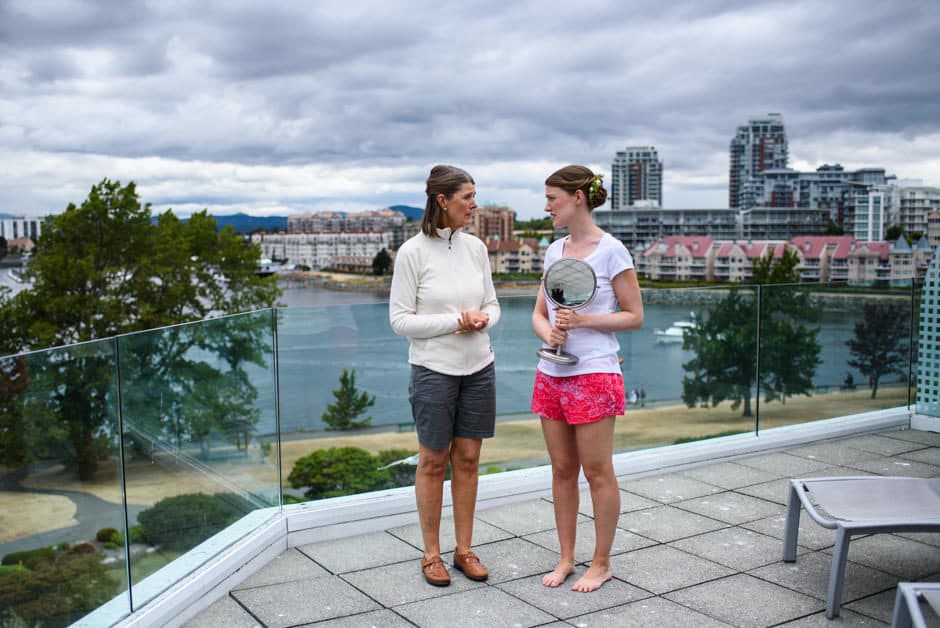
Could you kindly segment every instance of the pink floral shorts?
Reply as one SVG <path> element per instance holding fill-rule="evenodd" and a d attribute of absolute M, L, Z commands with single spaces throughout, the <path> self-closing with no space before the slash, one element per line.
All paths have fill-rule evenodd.
<path fill-rule="evenodd" d="M 548 376 L 537 369 L 531 404 L 531 411 L 547 419 L 555 421 L 564 421 L 571 425 L 595 422 L 610 416 L 624 415 L 625 397 L 622 375 L 618 373 L 594 373 L 562 377 Z"/>

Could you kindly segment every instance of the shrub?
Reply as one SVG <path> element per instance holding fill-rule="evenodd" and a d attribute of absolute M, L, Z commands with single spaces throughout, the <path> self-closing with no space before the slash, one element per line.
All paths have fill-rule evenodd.
<path fill-rule="evenodd" d="M 379 470 L 381 463 L 377 457 L 360 448 L 354 447 L 336 447 L 313 452 L 297 460 L 288 478 L 292 488 L 306 488 L 305 495 L 313 499 L 355 494 L 386 488 L 390 482 L 390 475 L 387 470 Z"/>
<path fill-rule="evenodd" d="M 129 535 L 131 543 L 148 543 L 147 539 L 143 532 L 143 528 L 139 525 L 136 525 L 129 528 Z"/>
<path fill-rule="evenodd" d="M 0 563 L 3 565 L 17 565 L 21 564 L 31 570 L 38 568 L 45 563 L 53 562 L 56 553 L 53 547 L 49 546 L 36 549 L 10 553 L 5 555 Z"/>
<path fill-rule="evenodd" d="M 390 478 L 392 487 L 412 486 L 415 482 L 415 474 L 417 466 L 409 464 L 399 464 L 387 468 Z M 382 450 L 378 452 L 377 457 L 381 466 L 410 457 L 418 452 L 402 448 L 396 448 L 394 449 Z"/>
<path fill-rule="evenodd" d="M 187 551 L 227 526 L 234 516 L 236 518 L 248 510 L 239 508 L 246 503 L 242 498 L 229 494 L 219 494 L 211 496 L 201 493 L 178 495 L 163 499 L 153 506 L 141 512 L 138 516 L 140 532 L 150 543 L 169 549 Z"/>
<path fill-rule="evenodd" d="M 103 543 L 111 541 L 115 535 L 119 534 L 115 528 L 107 527 L 98 530 L 96 534 L 96 540 Z"/>

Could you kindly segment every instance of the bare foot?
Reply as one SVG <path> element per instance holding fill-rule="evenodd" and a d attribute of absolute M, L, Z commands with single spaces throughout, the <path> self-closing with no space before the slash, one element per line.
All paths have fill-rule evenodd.
<path fill-rule="evenodd" d="M 605 567 L 596 567 L 592 565 L 584 575 L 573 585 L 572 590 L 582 592 L 591 592 L 597 590 L 606 582 L 612 578 L 612 570 L 609 565 Z"/>
<path fill-rule="evenodd" d="M 574 566 L 572 562 L 560 562 L 553 571 L 543 576 L 542 583 L 544 586 L 554 588 L 560 586 L 567 578 L 567 577 L 575 572 Z"/>

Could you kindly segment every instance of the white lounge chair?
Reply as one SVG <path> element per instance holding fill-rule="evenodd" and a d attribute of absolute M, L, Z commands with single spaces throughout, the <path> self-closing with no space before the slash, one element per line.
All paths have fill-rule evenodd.
<path fill-rule="evenodd" d="M 783 552 L 784 562 L 795 562 L 801 507 L 821 526 L 836 530 L 836 534 L 827 595 L 826 616 L 831 619 L 839 615 L 847 554 L 851 537 L 856 535 L 891 532 L 940 532 L 940 478 L 923 478 L 867 476 L 791 479 Z M 820 513 L 813 500 L 825 514 Z"/>
<path fill-rule="evenodd" d="M 940 583 L 899 583 L 896 598 L 892 621 L 892 628 L 928 628 L 929 624 L 923 613 L 921 601 L 926 602 L 936 614 L 940 616 Z"/>

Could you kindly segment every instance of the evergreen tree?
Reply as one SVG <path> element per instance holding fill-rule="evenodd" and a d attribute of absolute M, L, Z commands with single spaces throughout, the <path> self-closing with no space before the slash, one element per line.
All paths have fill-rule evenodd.
<path fill-rule="evenodd" d="M 249 244 L 229 227 L 217 231 L 215 221 L 203 210 L 182 223 L 169 210 L 153 220 L 149 204 L 141 205 L 133 181 L 126 186 L 105 179 L 95 185 L 80 206 L 70 204 L 63 213 L 48 218 L 27 272 L 32 284 L 11 298 L 0 293 L 0 318 L 7 332 L 2 344 L 6 353 L 82 342 L 273 305 L 280 292 L 275 282 L 255 275 L 261 249 Z M 28 391 L 0 401 L 0 433 L 30 433 L 14 423 L 29 415 L 32 429 L 42 435 L 39 441 L 25 443 L 28 451 L 55 444 L 75 461 L 80 477 L 87 480 L 96 471 L 97 461 L 115 446 L 116 428 L 114 400 L 116 355 L 121 354 L 128 381 L 177 367 L 167 364 L 154 366 L 147 352 L 123 352 L 108 341 L 31 355 L 26 361 L 35 394 Z M 249 362 L 260 363 L 264 336 L 233 333 L 228 325 L 207 325 L 190 340 L 165 349 L 165 356 L 184 357 L 190 348 L 207 349 L 216 355 L 202 361 L 237 371 Z M 142 348 L 156 351 L 160 335 L 155 333 Z M 11 462 L 11 451 L 5 446 L 0 453 L 2 461 Z M 190 388 L 200 383 L 190 378 Z M 121 392 L 136 392 L 127 386 Z M 242 371 L 241 383 L 248 384 Z"/>
<path fill-rule="evenodd" d="M 812 378 L 820 362 L 820 346 L 817 340 L 818 329 L 806 326 L 815 319 L 815 311 L 809 303 L 809 294 L 800 285 L 794 285 L 799 279 L 797 254 L 788 248 L 776 259 L 771 252 L 753 263 L 753 281 L 764 285 L 750 289 L 733 289 L 715 305 L 707 317 L 697 320 L 694 328 L 686 332 L 683 347 L 696 355 L 683 366 L 688 374 L 683 379 L 683 400 L 690 408 L 701 402 L 712 406 L 731 400 L 733 409 L 743 406 L 743 416 L 751 416 L 751 396 L 758 385 L 767 399 L 784 401 L 795 394 L 809 395 L 812 390 Z"/>
<path fill-rule="evenodd" d="M 910 314 L 903 304 L 880 303 L 864 303 L 863 308 L 863 320 L 855 324 L 854 337 L 846 341 L 852 357 L 847 363 L 867 377 L 871 388 L 871 399 L 876 398 L 879 382 L 885 376 L 891 374 L 904 374 L 910 350 Z"/>
<path fill-rule="evenodd" d="M 336 401 L 328 405 L 326 411 L 320 416 L 329 430 L 348 430 L 366 427 L 371 423 L 372 417 L 368 416 L 359 421 L 355 420 L 375 403 L 375 396 L 357 389 L 355 381 L 355 368 L 351 371 L 345 368 L 340 376 L 340 387 L 332 391 Z"/>
<path fill-rule="evenodd" d="M 383 275 L 389 272 L 392 267 L 392 260 L 388 251 L 383 247 L 375 256 L 372 262 L 373 274 L 378 275 Z"/>

